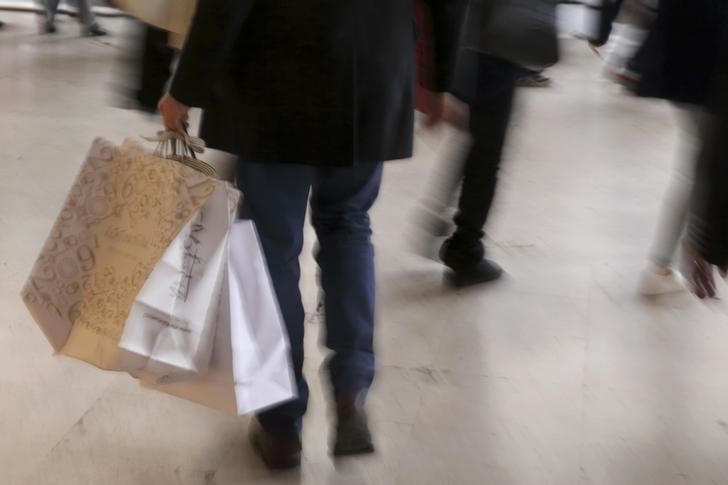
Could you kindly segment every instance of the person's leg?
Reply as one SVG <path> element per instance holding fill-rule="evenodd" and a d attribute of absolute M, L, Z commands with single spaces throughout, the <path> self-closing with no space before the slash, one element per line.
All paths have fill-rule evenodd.
<path fill-rule="evenodd" d="M 378 196 L 382 173 L 382 163 L 361 163 L 355 167 L 325 168 L 316 170 L 311 198 L 312 220 L 318 239 L 317 261 L 321 269 L 321 285 L 325 295 L 324 304 L 326 327 L 326 345 L 334 352 L 328 364 L 334 395 L 352 395 L 367 390 L 371 384 L 374 374 L 373 335 L 375 304 L 375 285 L 374 250 L 371 241 L 371 226 L 368 212 Z"/>
<path fill-rule="evenodd" d="M 685 226 L 689 205 L 692 183 L 692 179 L 685 174 L 675 172 L 673 179 L 658 220 L 657 229 L 653 247 L 650 253 L 650 261 L 657 269 L 661 269 L 666 275 L 673 264 L 674 257 Z"/>
<path fill-rule="evenodd" d="M 55 19 L 60 1 L 61 0 L 45 0 L 46 14 L 47 26 L 53 26 L 55 23 Z"/>
<path fill-rule="evenodd" d="M 144 28 L 144 39 L 141 48 L 141 53 L 138 89 L 136 95 L 136 99 L 140 107 L 145 111 L 152 113 L 157 112 L 157 104 L 164 93 L 166 85 L 171 76 L 175 50 L 168 45 L 168 32 L 147 24 Z"/>
<path fill-rule="evenodd" d="M 452 95 L 447 95 L 445 103 L 445 112 L 443 119 L 454 129 L 450 130 L 440 145 L 436 157 L 445 163 L 437 163 L 429 177 L 428 188 L 414 214 L 415 230 L 412 234 L 412 244 L 416 253 L 429 259 L 437 260 L 440 241 L 452 232 L 452 210 L 455 206 L 461 182 L 465 157 L 469 146 L 468 126 L 469 122 L 469 109 L 466 103 Z"/>
<path fill-rule="evenodd" d="M 318 169 L 314 180 L 311 200 L 312 222 L 317 234 L 319 245 L 316 258 L 321 270 L 321 285 L 323 289 L 327 347 L 333 351 L 327 364 L 337 408 L 337 433 L 333 451 L 337 455 L 371 452 L 373 448 L 363 408 L 366 394 L 374 378 L 374 357 L 373 340 L 375 313 L 375 282 L 374 251 L 371 239 L 371 226 L 368 212 L 378 196 L 382 175 L 382 163 L 361 163 L 353 167 Z"/>
<path fill-rule="evenodd" d="M 78 11 L 78 19 L 81 24 L 87 28 L 89 28 L 95 24 L 95 17 L 88 0 L 76 0 Z"/>
<path fill-rule="evenodd" d="M 444 163 L 439 163 L 430 176 L 429 187 L 414 215 L 416 230 L 412 235 L 412 244 L 417 253 L 429 259 L 438 260 L 438 251 L 443 239 L 451 234 L 453 225 L 451 213 L 456 204 L 463 173 L 464 160 L 470 143 L 469 136 L 464 132 L 456 131 L 449 134 L 442 143 L 437 155 L 438 159 L 442 159 Z"/>
<path fill-rule="evenodd" d="M 300 269 L 299 257 L 303 244 L 303 230 L 313 170 L 308 166 L 289 164 L 259 164 L 240 161 L 238 165 L 238 184 L 244 194 L 241 217 L 252 220 L 256 226 L 290 341 L 293 368 L 298 387 L 298 398 L 259 414 L 258 419 L 265 430 L 276 435 L 299 435 L 308 400 L 308 387 L 303 375 L 304 345 L 304 311 L 299 288 Z"/>
<path fill-rule="evenodd" d="M 658 228 L 650 258 L 652 263 L 662 268 L 668 268 L 672 266 L 674 257 L 684 228 L 688 212 L 694 177 L 694 163 L 700 139 L 700 133 L 704 112 L 699 108 L 681 105 L 679 114 L 683 119 L 683 134 L 688 148 L 679 155 L 671 184 L 658 221 Z"/>
<path fill-rule="evenodd" d="M 483 230 L 494 198 L 498 173 L 512 110 L 515 87 L 516 67 L 504 61 L 482 55 L 478 68 L 478 91 L 475 99 L 470 107 L 470 132 L 472 139 L 472 144 L 465 162 L 461 192 L 455 223 L 457 228 L 453 236 L 446 242 L 442 252 L 443 261 L 456 272 L 469 270 L 479 264 L 484 254 L 484 249 L 482 244 Z"/>
<path fill-rule="evenodd" d="M 639 291 L 646 296 L 680 291 L 684 288 L 674 270 L 675 256 L 687 222 L 694 181 L 695 160 L 705 114 L 702 109 L 680 104 L 678 113 L 681 118 L 686 148 L 678 154 L 678 158 L 667 193 L 657 221 L 657 228 L 649 257 L 650 266 L 643 272 L 640 282 Z"/>
<path fill-rule="evenodd" d="M 91 7 L 90 0 L 75 0 L 78 8 L 78 17 L 79 21 L 84 27 L 84 33 L 88 36 L 104 36 L 109 33 L 97 23 Z"/>

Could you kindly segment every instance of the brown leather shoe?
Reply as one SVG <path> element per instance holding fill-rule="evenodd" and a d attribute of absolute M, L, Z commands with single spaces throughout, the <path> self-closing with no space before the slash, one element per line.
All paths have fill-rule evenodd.
<path fill-rule="evenodd" d="M 302 448 L 300 439 L 297 433 L 293 432 L 289 434 L 274 434 L 265 430 L 256 419 L 251 422 L 250 441 L 255 451 L 269 469 L 276 470 L 281 470 L 294 468 L 300 466 L 301 460 L 301 452 Z"/>
<path fill-rule="evenodd" d="M 336 434 L 332 452 L 334 457 L 340 457 L 374 453 L 374 448 L 366 414 L 364 407 L 364 401 L 363 397 L 338 397 L 336 400 Z"/>

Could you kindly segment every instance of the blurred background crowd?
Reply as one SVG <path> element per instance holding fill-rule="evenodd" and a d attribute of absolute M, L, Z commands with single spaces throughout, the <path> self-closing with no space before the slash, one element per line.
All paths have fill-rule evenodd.
<path fill-rule="evenodd" d="M 351 476 L 339 470 L 327 476 L 310 437 L 326 434 L 313 389 L 331 396 L 332 454 L 337 457 L 382 453 L 391 457 L 356 476 L 363 483 L 615 483 L 728 483 L 728 388 L 720 373 L 726 365 L 728 311 L 722 305 L 728 259 L 728 4 L 725 0 L 591 0 L 587 1 L 513 0 L 510 13 L 499 0 L 389 0 L 304 2 L 225 0 L 0 1 L 0 157 L 2 187 L 0 223 L 13 232 L 0 247 L 13 278 L 37 247 L 24 240 L 41 234 L 77 164 L 68 155 L 96 125 L 118 133 L 162 129 L 199 134 L 209 147 L 208 160 L 244 193 L 239 215 L 256 224 L 290 342 L 298 398 L 258 414 L 251 429 L 253 447 L 269 469 L 305 467 L 305 483 L 345 483 Z M 48 447 L 40 473 L 12 472 L 10 483 L 278 483 L 277 478 L 235 469 L 236 457 L 215 465 L 221 473 L 178 467 L 147 476 L 150 465 L 139 465 L 136 478 L 98 470 L 111 456 L 90 457 L 90 470 L 64 468 L 96 445 L 64 448 L 85 438 L 74 423 L 71 438 L 28 441 Z M 17 379 L 2 382 L 15 397 L 5 412 L 9 427 L 21 435 L 33 426 L 8 422 L 26 406 L 43 409 L 44 396 L 25 392 Z M 229 425 L 185 409 L 184 415 L 211 426 L 173 439 L 209 446 Z M 124 434 L 122 411 L 107 411 L 87 441 L 94 444 Z M 1 336 L 9 370 L 30 358 L 11 351 L 14 328 L 29 323 L 14 308 Z M 62 416 L 93 407 L 102 392 L 130 393 L 121 383 L 102 381 L 89 386 L 87 400 L 63 408 Z M 314 383 L 308 357 L 326 351 L 327 384 Z M 309 324 L 320 324 L 324 351 L 304 331 Z M 141 428 L 126 446 L 155 443 Z M 13 456 L 10 442 L 0 447 L 0 459 Z M 14 282 L 0 288 L 10 302 Z M 313 229 L 304 229 L 308 210 Z M 29 382 L 44 382 L 40 371 Z"/>

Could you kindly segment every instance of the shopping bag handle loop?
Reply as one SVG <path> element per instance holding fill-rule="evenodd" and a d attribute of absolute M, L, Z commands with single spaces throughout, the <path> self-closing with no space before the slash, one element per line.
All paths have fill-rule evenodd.
<path fill-rule="evenodd" d="M 169 130 L 165 130 L 157 132 L 156 136 L 147 137 L 143 136 L 145 140 L 158 143 L 154 154 L 161 157 L 177 161 L 206 175 L 216 177 L 217 173 L 213 167 L 197 158 L 196 154 L 204 152 L 205 145 L 203 140 L 189 135 L 186 131 Z"/>

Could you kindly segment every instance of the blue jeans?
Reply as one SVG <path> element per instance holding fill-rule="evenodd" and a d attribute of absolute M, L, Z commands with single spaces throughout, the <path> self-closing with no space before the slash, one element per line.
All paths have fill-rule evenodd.
<path fill-rule="evenodd" d="M 299 432 L 308 401 L 308 387 L 302 371 L 304 358 L 304 311 L 299 288 L 300 271 L 299 256 L 302 250 L 305 218 L 310 193 L 311 219 L 319 241 L 316 259 L 321 271 L 321 286 L 325 294 L 326 346 L 333 352 L 328 364 L 329 375 L 335 396 L 352 395 L 366 391 L 371 385 L 374 375 L 373 333 L 375 313 L 375 275 L 369 211 L 378 196 L 382 175 L 382 163 L 362 163 L 352 167 L 324 168 L 292 164 L 260 164 L 240 161 L 238 165 L 238 183 L 244 195 L 241 216 L 255 222 L 290 340 L 292 359 L 299 395 L 293 400 L 259 414 L 259 420 L 265 429 L 277 433 Z"/>

